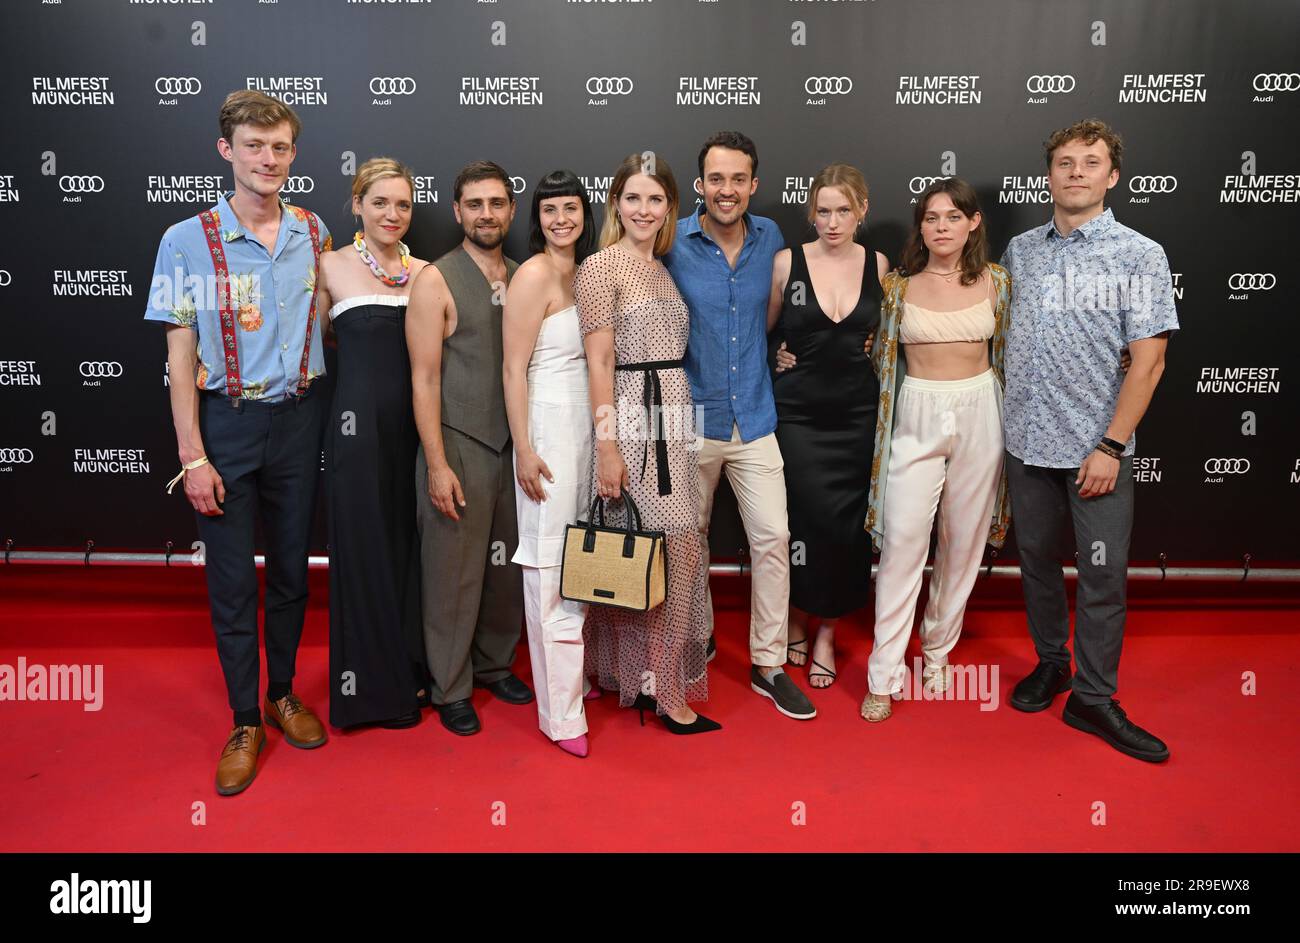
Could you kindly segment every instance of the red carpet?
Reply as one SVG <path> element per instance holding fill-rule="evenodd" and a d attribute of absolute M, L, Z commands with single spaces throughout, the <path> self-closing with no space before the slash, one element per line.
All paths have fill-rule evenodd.
<path fill-rule="evenodd" d="M 838 631 L 840 679 L 833 688 L 812 695 L 821 715 L 806 724 L 786 719 L 748 689 L 746 581 L 715 580 L 719 651 L 704 712 L 725 725 L 721 733 L 681 739 L 605 699 L 588 704 L 593 755 L 578 761 L 549 744 L 537 729 L 535 707 L 512 707 L 475 692 L 485 730 L 477 737 L 455 738 L 430 717 L 406 731 L 331 732 L 331 742 L 318 751 L 296 751 L 271 731 L 257 780 L 246 793 L 226 800 L 216 796 L 211 779 L 230 719 L 210 632 L 201 570 L 14 566 L 0 568 L 0 664 L 103 664 L 103 709 L 87 713 L 79 703 L 0 701 L 0 851 L 631 850 L 1022 851 L 1294 851 L 1300 848 L 1300 756 L 1294 736 L 1300 692 L 1284 675 L 1300 658 L 1300 610 L 1286 588 L 1227 586 L 1208 591 L 1185 584 L 1135 584 L 1118 697 L 1134 719 L 1170 743 L 1172 758 L 1162 766 L 1132 760 L 1059 721 L 1060 708 L 1029 716 L 1005 706 L 1010 687 L 1034 664 L 1014 581 L 980 587 L 953 663 L 999 665 L 998 708 L 981 712 L 979 702 L 896 702 L 894 717 L 878 727 L 858 718 L 870 638 L 861 622 Z M 317 571 L 295 688 L 322 716 L 326 714 L 326 579 Z M 1257 673 L 1258 694 L 1241 694 L 1245 671 Z M 528 679 L 528 655 L 521 645 L 516 669 Z M 192 824 L 195 803 L 203 803 L 207 824 Z M 1105 824 L 1096 824 L 1095 803 L 1104 803 Z"/>

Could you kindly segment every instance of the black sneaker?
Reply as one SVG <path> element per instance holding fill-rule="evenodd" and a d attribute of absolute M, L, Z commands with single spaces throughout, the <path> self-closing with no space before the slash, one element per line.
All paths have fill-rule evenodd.
<path fill-rule="evenodd" d="M 1054 663 L 1040 661 L 1032 673 L 1016 684 L 1008 701 L 1012 707 L 1025 712 L 1037 712 L 1047 709 L 1058 694 L 1071 688 L 1072 681 L 1069 666 L 1060 666 Z"/>
<path fill-rule="evenodd" d="M 753 691 L 772 700 L 777 710 L 785 716 L 800 720 L 806 720 L 814 718 L 817 712 L 810 700 L 797 686 L 787 673 L 783 671 L 770 678 L 764 676 L 756 666 L 751 666 L 751 687 Z"/>
<path fill-rule="evenodd" d="M 1062 717 L 1067 724 L 1077 729 L 1097 735 L 1121 752 L 1133 757 L 1149 762 L 1160 762 L 1169 758 L 1169 751 L 1165 743 L 1147 731 L 1128 720 L 1126 714 L 1116 701 L 1111 700 L 1099 705 L 1086 705 L 1079 700 L 1077 694 L 1072 693 L 1066 702 Z"/>

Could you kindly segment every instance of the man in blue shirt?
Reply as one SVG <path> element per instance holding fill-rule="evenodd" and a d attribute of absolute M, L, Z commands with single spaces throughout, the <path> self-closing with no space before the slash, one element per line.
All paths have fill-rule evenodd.
<path fill-rule="evenodd" d="M 1012 310 L 1006 347 L 1004 420 L 1007 472 L 1029 629 L 1040 661 L 1035 670 L 1015 687 L 1009 702 L 1021 711 L 1044 711 L 1058 693 L 1073 686 L 1062 717 L 1069 725 L 1098 735 L 1123 753 L 1154 763 L 1168 758 L 1169 750 L 1159 739 L 1132 723 L 1114 700 L 1125 619 L 1127 567 L 1132 521 L 1134 432 L 1150 402 L 1163 369 L 1167 337 L 1178 327 L 1168 263 L 1161 246 L 1118 222 L 1104 204 L 1105 195 L 1119 180 L 1122 142 L 1103 122 L 1090 119 L 1054 133 L 1045 146 L 1054 211 L 1052 221 L 1013 238 L 1001 262 L 1013 278 Z M 1058 550 L 1066 515 L 1072 516 L 1078 568 L 1075 655 L 1077 674 L 1071 679 L 1068 604 Z M 1125 375 L 1119 359 L 1125 346 L 1131 351 L 1131 366 Z"/>
<path fill-rule="evenodd" d="M 216 787 L 221 796 L 242 792 L 255 778 L 257 756 L 264 744 L 263 717 L 295 747 L 310 749 L 326 743 L 324 726 L 291 690 L 308 596 L 308 554 L 326 404 L 312 386 L 325 369 L 315 303 L 317 261 L 330 246 L 328 230 L 315 214 L 282 203 L 278 193 L 288 177 L 301 124 L 291 107 L 258 91 L 231 92 L 221 107 L 218 152 L 230 164 L 236 187 L 209 210 L 171 226 L 161 240 L 145 319 L 166 323 L 170 401 L 182 470 L 168 490 L 183 478 L 186 497 L 195 509 L 205 561 L 212 621 L 234 723 L 218 764 Z M 269 680 L 265 700 L 259 712 L 258 582 L 254 559 L 254 531 L 259 508 L 266 549 L 265 647 Z"/>
<path fill-rule="evenodd" d="M 789 616 L 789 540 L 783 462 L 775 435 L 777 419 L 767 359 L 766 317 L 775 254 L 785 246 L 783 237 L 773 220 L 748 214 L 749 200 L 757 188 L 757 151 L 751 139 L 737 132 L 717 132 L 705 142 L 697 157 L 705 212 L 680 219 L 673 247 L 664 260 L 690 310 L 690 333 L 684 363 L 696 407 L 702 414 L 702 445 L 697 462 L 702 501 L 699 531 L 706 560 L 714 492 L 725 469 L 743 519 L 752 560 L 750 648 L 752 690 L 772 700 L 779 712 L 795 719 L 812 719 L 817 710 L 784 670 Z"/>

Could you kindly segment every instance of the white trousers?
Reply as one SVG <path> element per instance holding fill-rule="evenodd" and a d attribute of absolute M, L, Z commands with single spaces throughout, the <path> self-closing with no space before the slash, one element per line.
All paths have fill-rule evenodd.
<path fill-rule="evenodd" d="M 552 740 L 573 739 L 588 732 L 584 708 L 584 658 L 583 627 L 587 608 L 585 604 L 562 599 L 560 595 L 561 566 L 539 567 L 522 566 L 528 644 L 539 719 L 539 728 Z"/>
<path fill-rule="evenodd" d="M 967 599 L 977 577 L 988 535 L 1003 463 L 1002 391 L 991 369 L 975 377 L 956 381 L 936 381 L 905 377 L 897 401 L 883 513 L 884 535 L 876 583 L 875 640 L 868 666 L 869 690 L 876 694 L 895 694 L 903 689 L 906 672 L 904 661 L 930 545 L 931 530 L 938 510 L 938 537 L 929 595 L 920 635 L 925 666 L 944 666 L 960 635 Z"/>

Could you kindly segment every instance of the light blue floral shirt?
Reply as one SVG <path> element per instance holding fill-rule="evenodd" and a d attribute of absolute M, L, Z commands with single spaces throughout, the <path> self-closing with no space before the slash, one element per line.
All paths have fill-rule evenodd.
<path fill-rule="evenodd" d="M 296 393 L 310 307 L 315 290 L 317 272 L 306 211 L 284 204 L 276 245 L 265 246 L 241 226 L 227 200 L 233 194 L 225 194 L 214 207 L 229 272 L 243 398 L 276 401 Z M 166 229 L 160 244 L 144 318 L 193 328 L 197 335 L 199 362 L 195 382 L 200 390 L 227 392 L 218 299 L 213 264 L 201 223 L 196 214 Z M 309 380 L 325 373 L 319 310 L 312 331 L 307 374 Z M 325 224 L 317 218 L 322 252 L 332 244 Z"/>
<path fill-rule="evenodd" d="M 1178 329 L 1171 274 L 1162 246 L 1116 221 L 1109 209 L 1063 238 L 1051 222 L 1013 237 L 1001 261 L 1012 277 L 1012 307 L 1005 356 L 1004 428 L 1006 449 L 1027 465 L 1055 468 L 1077 468 L 1103 437 L 1114 415 L 1123 376 L 1120 366 L 1121 351 L 1131 342 Z M 1133 455 L 1136 437 L 1130 437 L 1124 454 Z"/>

